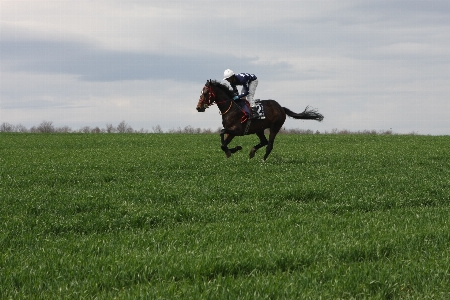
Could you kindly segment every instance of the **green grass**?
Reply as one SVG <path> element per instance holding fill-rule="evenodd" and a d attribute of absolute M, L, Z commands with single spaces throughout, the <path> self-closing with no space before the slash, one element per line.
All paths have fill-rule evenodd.
<path fill-rule="evenodd" d="M 0 134 L 0 298 L 85 298 L 224 299 L 365 298 L 393 299 L 408 298 L 448 299 L 450 295 L 450 137 L 379 135 L 278 135 L 272 155 L 262 164 L 263 148 L 252 161 L 248 159 L 248 152 L 257 141 L 256 136 L 236 138 L 232 145 L 241 144 L 245 149 L 226 160 L 217 135 L 137 134 L 120 135 L 45 134 Z"/>

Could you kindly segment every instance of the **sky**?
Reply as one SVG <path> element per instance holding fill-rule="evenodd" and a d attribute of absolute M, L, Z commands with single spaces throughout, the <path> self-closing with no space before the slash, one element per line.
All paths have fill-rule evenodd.
<path fill-rule="evenodd" d="M 405 134 L 450 135 L 450 0 L 362 0 L 242 1 L 192 0 L 188 1 L 78 0 L 40 1 L 0 0 L 0 123 L 21 124 L 27 127 L 36 126 L 43 121 L 51 121 L 55 127 L 68 126 L 75 130 L 85 126 L 105 128 L 107 124 L 118 124 L 124 120 L 135 129 L 151 129 L 159 126 L 164 130 L 187 127 L 216 129 L 222 126 L 217 106 L 211 106 L 203 114 L 195 110 L 201 90 L 208 79 L 222 80 L 224 69 L 255 74 L 259 81 L 255 98 L 276 100 L 283 106 L 300 113 L 308 105 L 315 108 L 326 117 L 322 122 L 287 119 L 283 128 L 329 132 L 334 129 L 355 131 L 372 130 Z"/>

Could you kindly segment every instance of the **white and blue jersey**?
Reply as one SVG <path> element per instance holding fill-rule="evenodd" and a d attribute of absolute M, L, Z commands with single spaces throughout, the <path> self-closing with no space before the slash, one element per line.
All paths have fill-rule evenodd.
<path fill-rule="evenodd" d="M 249 94 L 249 84 L 254 81 L 258 79 L 257 78 L 254 74 L 244 73 L 238 73 L 240 74 L 235 74 L 236 82 L 231 84 L 231 86 L 235 94 L 239 96 L 239 98 L 243 98 Z M 241 85 L 243 86 L 240 95 L 237 89 L 236 85 Z"/>

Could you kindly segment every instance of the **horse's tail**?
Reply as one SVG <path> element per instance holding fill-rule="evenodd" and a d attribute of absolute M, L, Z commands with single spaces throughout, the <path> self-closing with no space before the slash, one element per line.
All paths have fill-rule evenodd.
<path fill-rule="evenodd" d="M 296 113 L 292 111 L 285 107 L 283 107 L 284 111 L 285 111 L 286 115 L 295 119 L 307 119 L 321 121 L 324 119 L 324 116 L 317 111 L 317 109 L 311 108 L 308 105 L 302 113 Z"/>

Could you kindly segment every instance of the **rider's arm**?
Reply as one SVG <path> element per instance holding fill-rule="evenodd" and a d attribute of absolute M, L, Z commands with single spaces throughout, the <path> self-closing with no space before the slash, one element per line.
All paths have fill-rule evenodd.
<path fill-rule="evenodd" d="M 237 89 L 236 85 L 231 85 L 232 88 L 235 95 L 239 95 L 238 89 Z"/>
<path fill-rule="evenodd" d="M 239 94 L 239 98 L 242 98 L 248 95 L 249 94 L 249 90 L 248 83 L 244 83 L 246 84 L 243 84 L 242 90 L 240 96 Z"/>

